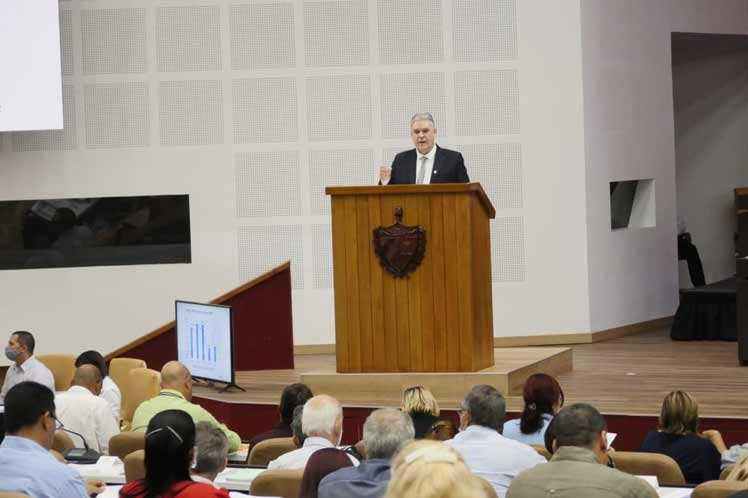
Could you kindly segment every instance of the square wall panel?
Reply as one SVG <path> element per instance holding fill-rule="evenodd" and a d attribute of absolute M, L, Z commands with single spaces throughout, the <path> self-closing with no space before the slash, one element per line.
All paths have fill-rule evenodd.
<path fill-rule="evenodd" d="M 301 215 L 301 200 L 299 154 L 296 150 L 295 151 L 239 153 L 235 155 L 237 214 L 238 218 L 249 217 L 295 216 Z"/>
<path fill-rule="evenodd" d="M 89 9 L 81 11 L 82 51 L 81 65 L 83 74 L 144 73 L 146 69 L 147 38 L 146 33 L 146 10 L 141 8 L 124 8 L 120 9 Z"/>
<path fill-rule="evenodd" d="M 148 86 L 146 82 L 133 81 L 109 84 L 93 84 L 85 85 L 84 91 L 86 138 L 86 146 L 92 149 L 129 147 L 143 147 L 149 145 L 149 97 Z"/>
<path fill-rule="evenodd" d="M 297 95 L 296 86 L 296 77 L 279 77 L 277 78 L 263 78 L 241 79 L 233 80 L 233 109 L 234 143 L 292 142 L 298 139 Z"/>
<path fill-rule="evenodd" d="M 410 119 L 417 112 L 430 112 L 434 117 L 438 135 L 444 136 L 446 131 L 447 107 L 447 99 L 445 91 L 445 78 L 443 72 L 428 72 L 426 73 L 398 73 L 381 75 L 380 86 L 381 101 L 380 105 L 382 126 L 382 137 L 387 139 L 409 137 L 410 133 Z"/>
<path fill-rule="evenodd" d="M 510 70 L 478 71 L 456 71 L 455 76 L 455 106 L 457 134 L 462 136 L 501 135 L 516 134 L 520 132 L 519 97 L 517 70 Z"/>
<path fill-rule="evenodd" d="M 359 150 L 336 150 L 310 151 L 309 158 L 310 191 L 311 203 L 311 215 L 330 215 L 330 198 L 325 193 L 325 187 L 330 186 L 344 186 L 375 185 L 378 181 L 378 165 L 374 163 L 373 150 L 369 149 Z"/>
<path fill-rule="evenodd" d="M 239 283 L 245 283 L 287 261 L 291 260 L 292 289 L 297 290 L 304 289 L 304 273 L 302 225 L 269 225 L 267 226 L 243 226 L 238 228 L 239 279 Z"/>
<path fill-rule="evenodd" d="M 454 147 L 462 153 L 471 182 L 479 182 L 482 186 L 496 209 L 523 208 L 523 175 L 522 168 L 521 147 L 520 143 L 504 143 L 502 144 L 479 144 L 458 146 Z"/>
<path fill-rule="evenodd" d="M 509 282 L 523 282 L 526 278 L 526 246 L 524 220 L 522 216 L 501 217 L 497 216 L 491 223 L 492 267 L 492 283 Z"/>
<path fill-rule="evenodd" d="M 159 104 L 160 138 L 161 145 L 198 145 L 219 144 L 223 143 L 223 95 L 222 82 L 218 80 L 190 80 L 186 81 L 160 81 L 159 86 Z"/>
<path fill-rule="evenodd" d="M 371 138 L 372 126 L 372 105 L 370 75 L 332 75 L 331 76 L 309 77 L 306 81 L 308 129 L 310 141 L 329 141 Z"/>
<path fill-rule="evenodd" d="M 277 3 L 235 4 L 231 6 L 230 22 L 231 28 L 231 54 L 232 68 L 236 70 L 246 70 L 290 67 L 294 67 L 296 63 L 295 52 L 295 36 L 294 5 L 290 2 Z"/>
<path fill-rule="evenodd" d="M 221 29 L 220 8 L 216 6 L 195 6 L 193 7 L 159 7 L 157 13 L 157 50 L 158 70 L 162 72 L 211 71 L 221 70 Z"/>
<path fill-rule="evenodd" d="M 62 74 L 65 76 L 73 75 L 74 71 L 74 52 L 72 12 L 71 10 L 60 10 L 60 26 L 61 48 L 61 58 Z"/>
<path fill-rule="evenodd" d="M 76 148 L 77 142 L 76 109 L 75 90 L 72 85 L 63 85 L 63 109 L 64 129 L 60 130 L 45 130 L 21 132 L 14 132 L 9 134 L 12 138 L 13 152 L 43 151 L 55 151 L 72 150 Z"/>
<path fill-rule="evenodd" d="M 454 0 L 453 7 L 453 43 L 455 60 L 459 63 L 482 62 L 488 63 L 513 60 L 517 58 L 517 45 L 516 0 Z"/>
<path fill-rule="evenodd" d="M 362 0 L 334 1 L 304 2 L 305 65 L 310 66 L 342 66 L 365 65 L 369 63 L 369 27 L 367 2 Z"/>
<path fill-rule="evenodd" d="M 442 16 L 441 11 L 442 5 L 441 0 L 377 0 L 378 11 L 379 59 L 379 64 L 411 64 L 442 63 L 444 58 Z"/>

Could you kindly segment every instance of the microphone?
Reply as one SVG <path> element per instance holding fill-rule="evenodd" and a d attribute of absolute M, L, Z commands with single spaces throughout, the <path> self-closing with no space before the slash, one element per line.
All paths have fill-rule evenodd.
<path fill-rule="evenodd" d="M 85 449 L 77 448 L 73 448 L 66 450 L 63 454 L 64 458 L 69 461 L 81 464 L 95 464 L 101 456 L 97 451 L 90 449 L 85 439 L 82 434 L 71 430 L 63 426 L 60 430 L 77 436 L 82 440 Z"/>

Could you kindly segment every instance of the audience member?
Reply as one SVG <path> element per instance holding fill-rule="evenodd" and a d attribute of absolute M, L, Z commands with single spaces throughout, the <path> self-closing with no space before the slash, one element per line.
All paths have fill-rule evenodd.
<path fill-rule="evenodd" d="M 13 386 L 7 393 L 5 400 L 5 418 L 7 434 L 0 447 L 0 491 L 18 492 L 41 498 L 84 498 L 101 493 L 104 488 L 104 483 L 96 480 L 85 482 L 77 471 L 57 461 L 50 451 L 55 431 L 59 426 L 55 414 L 54 392 L 46 386 L 33 381 L 24 381 Z"/>
<path fill-rule="evenodd" d="M 119 496 L 123 498 L 134 498 L 167 497 L 194 498 L 201 497 L 228 498 L 229 494 L 225 489 L 213 487 L 212 483 L 194 482 L 190 476 L 190 468 L 195 452 L 195 424 L 190 414 L 182 410 L 168 409 L 155 414 L 150 420 L 145 437 L 145 478 L 127 483 L 120 491 Z"/>
<path fill-rule="evenodd" d="M 412 441 L 403 447 L 394 458 L 392 465 L 392 478 L 387 487 L 385 498 L 496 498 L 496 492 L 489 483 L 471 473 L 458 453 L 444 443 L 431 440 Z"/>
<path fill-rule="evenodd" d="M 476 474 L 491 483 L 499 497 L 503 497 L 513 478 L 522 471 L 547 461 L 528 445 L 503 437 L 501 433 L 505 418 L 505 400 L 499 391 L 489 385 L 476 385 L 465 397 L 460 414 L 460 433 L 446 443 L 458 451 L 462 456 L 468 468 Z"/>
<path fill-rule="evenodd" d="M 153 417 L 164 410 L 182 410 L 189 414 L 195 423 L 206 421 L 222 430 L 229 440 L 229 452 L 237 451 L 241 445 L 240 437 L 224 425 L 219 423 L 210 413 L 199 405 L 191 403 L 192 393 L 192 378 L 188 369 L 178 361 L 170 361 L 164 365 L 161 371 L 161 390 L 157 396 L 140 404 L 134 412 L 132 424 L 132 431 L 144 431 Z"/>
<path fill-rule="evenodd" d="M 293 418 L 291 424 L 292 434 L 292 438 L 294 443 L 297 448 L 301 448 L 303 446 L 306 436 L 303 432 L 302 427 L 302 423 L 303 411 L 304 405 L 300 405 L 295 407 L 293 414 Z"/>
<path fill-rule="evenodd" d="M 555 413 L 563 406 L 564 398 L 563 392 L 555 377 L 540 373 L 532 375 L 526 380 L 523 391 L 524 407 L 520 418 L 508 421 L 504 425 L 503 436 L 526 444 L 544 444 L 544 434 Z"/>
<path fill-rule="evenodd" d="M 121 393 L 117 385 L 109 375 L 108 368 L 105 360 L 99 352 L 93 350 L 89 350 L 79 355 L 75 363 L 76 368 L 86 364 L 95 365 L 99 370 L 102 377 L 102 388 L 99 396 L 107 401 L 115 419 L 119 423 L 120 419 L 121 399 Z"/>
<path fill-rule="evenodd" d="M 699 433 L 699 425 L 698 404 L 692 396 L 683 391 L 673 391 L 664 398 L 660 413 L 658 430 L 649 432 L 642 443 L 640 451 L 666 454 L 678 463 L 687 482 L 695 484 L 719 478 L 720 472 L 721 454 L 727 450 L 721 435 L 717 430 L 709 430 Z"/>
<path fill-rule="evenodd" d="M 195 425 L 195 454 L 194 465 L 192 471 L 192 479 L 197 482 L 213 484 L 218 474 L 226 468 L 228 461 L 228 441 L 225 435 L 221 430 L 210 423 L 202 421 Z"/>
<path fill-rule="evenodd" d="M 317 395 L 307 401 L 304 407 L 302 417 L 302 430 L 306 437 L 303 443 L 302 447 L 282 455 L 269 463 L 268 469 L 304 469 L 309 458 L 314 452 L 322 448 L 330 448 L 339 446 L 342 438 L 342 408 L 339 402 L 331 396 L 325 395 Z M 358 464 L 358 460 L 348 455 L 354 464 Z"/>
<path fill-rule="evenodd" d="M 88 447 L 101 453 L 108 453 L 108 446 L 110 438 L 119 433 L 119 424 L 113 416 L 108 401 L 98 396 L 102 388 L 102 378 L 99 370 L 95 365 L 85 364 L 77 368 L 70 389 L 57 395 L 55 400 L 58 418 L 65 427 L 82 435 Z M 85 446 L 84 442 L 78 442 L 80 437 L 71 433 L 71 437 L 78 447 Z"/>
<path fill-rule="evenodd" d="M 402 411 L 390 408 L 384 408 L 372 412 L 367 418 L 363 427 L 363 439 L 367 458 L 356 467 L 342 469 L 332 473 L 323 479 L 319 486 L 319 498 L 381 498 L 384 494 L 390 478 L 391 459 L 402 446 L 414 438 L 415 432 L 412 420 L 407 414 Z"/>
<path fill-rule="evenodd" d="M 437 424 L 443 420 L 439 417 L 440 409 L 437 401 L 431 392 L 425 387 L 421 385 L 417 385 L 405 389 L 402 396 L 402 403 L 401 410 L 409 414 L 412 419 L 415 430 L 415 439 L 422 439 L 426 438 L 433 433 Z"/>
<path fill-rule="evenodd" d="M 24 381 L 31 381 L 39 383 L 47 387 L 53 392 L 55 391 L 55 383 L 53 374 L 47 367 L 33 356 L 35 347 L 35 340 L 32 334 L 26 331 L 17 331 L 12 333 L 5 349 L 5 357 L 13 363 L 7 371 L 0 393 L 0 404 L 2 404 L 5 397 L 11 388 Z"/>
<path fill-rule="evenodd" d="M 507 493 L 507 498 L 535 498 L 539 496 L 552 496 L 559 498 L 654 498 L 658 496 L 655 490 L 642 479 L 605 466 L 608 460 L 607 450 L 606 425 L 605 420 L 595 408 L 587 404 L 579 403 L 562 409 L 554 419 L 552 428 L 555 433 L 554 447 L 556 452 L 547 464 L 537 466 L 523 472 L 513 480 Z"/>
<path fill-rule="evenodd" d="M 318 498 L 318 490 L 320 482 L 327 476 L 339 470 L 353 465 L 351 460 L 346 452 L 337 448 L 322 448 L 311 455 L 304 470 L 300 489 L 299 498 Z"/>
<path fill-rule="evenodd" d="M 293 437 L 291 426 L 294 411 L 297 406 L 303 406 L 313 395 L 309 387 L 302 383 L 295 383 L 285 387 L 282 392 L 279 405 L 279 409 L 280 421 L 271 429 L 255 436 L 250 442 L 250 449 L 256 444 L 267 439 Z"/>

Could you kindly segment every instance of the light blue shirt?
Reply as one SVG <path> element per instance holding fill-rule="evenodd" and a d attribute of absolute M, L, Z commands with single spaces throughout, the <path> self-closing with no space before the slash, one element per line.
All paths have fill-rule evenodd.
<path fill-rule="evenodd" d="M 503 430 L 503 436 L 510 439 L 529 445 L 545 445 L 544 436 L 548 426 L 553 418 L 553 416 L 549 414 L 544 414 L 541 416 L 543 424 L 541 428 L 536 432 L 529 434 L 522 433 L 520 429 L 520 419 L 515 419 L 505 422 Z"/>
<path fill-rule="evenodd" d="M 78 472 L 56 460 L 49 451 L 30 439 L 22 437 L 7 435 L 0 446 L 0 491 L 8 491 L 24 493 L 36 498 L 88 498 L 85 483 Z"/>

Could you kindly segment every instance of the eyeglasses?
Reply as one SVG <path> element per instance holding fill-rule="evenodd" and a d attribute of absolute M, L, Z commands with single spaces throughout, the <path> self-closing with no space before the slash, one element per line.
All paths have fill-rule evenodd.
<path fill-rule="evenodd" d="M 63 429 L 64 429 L 64 425 L 55 415 L 48 411 L 47 415 L 51 417 L 55 422 L 55 431 L 59 431 Z"/>

